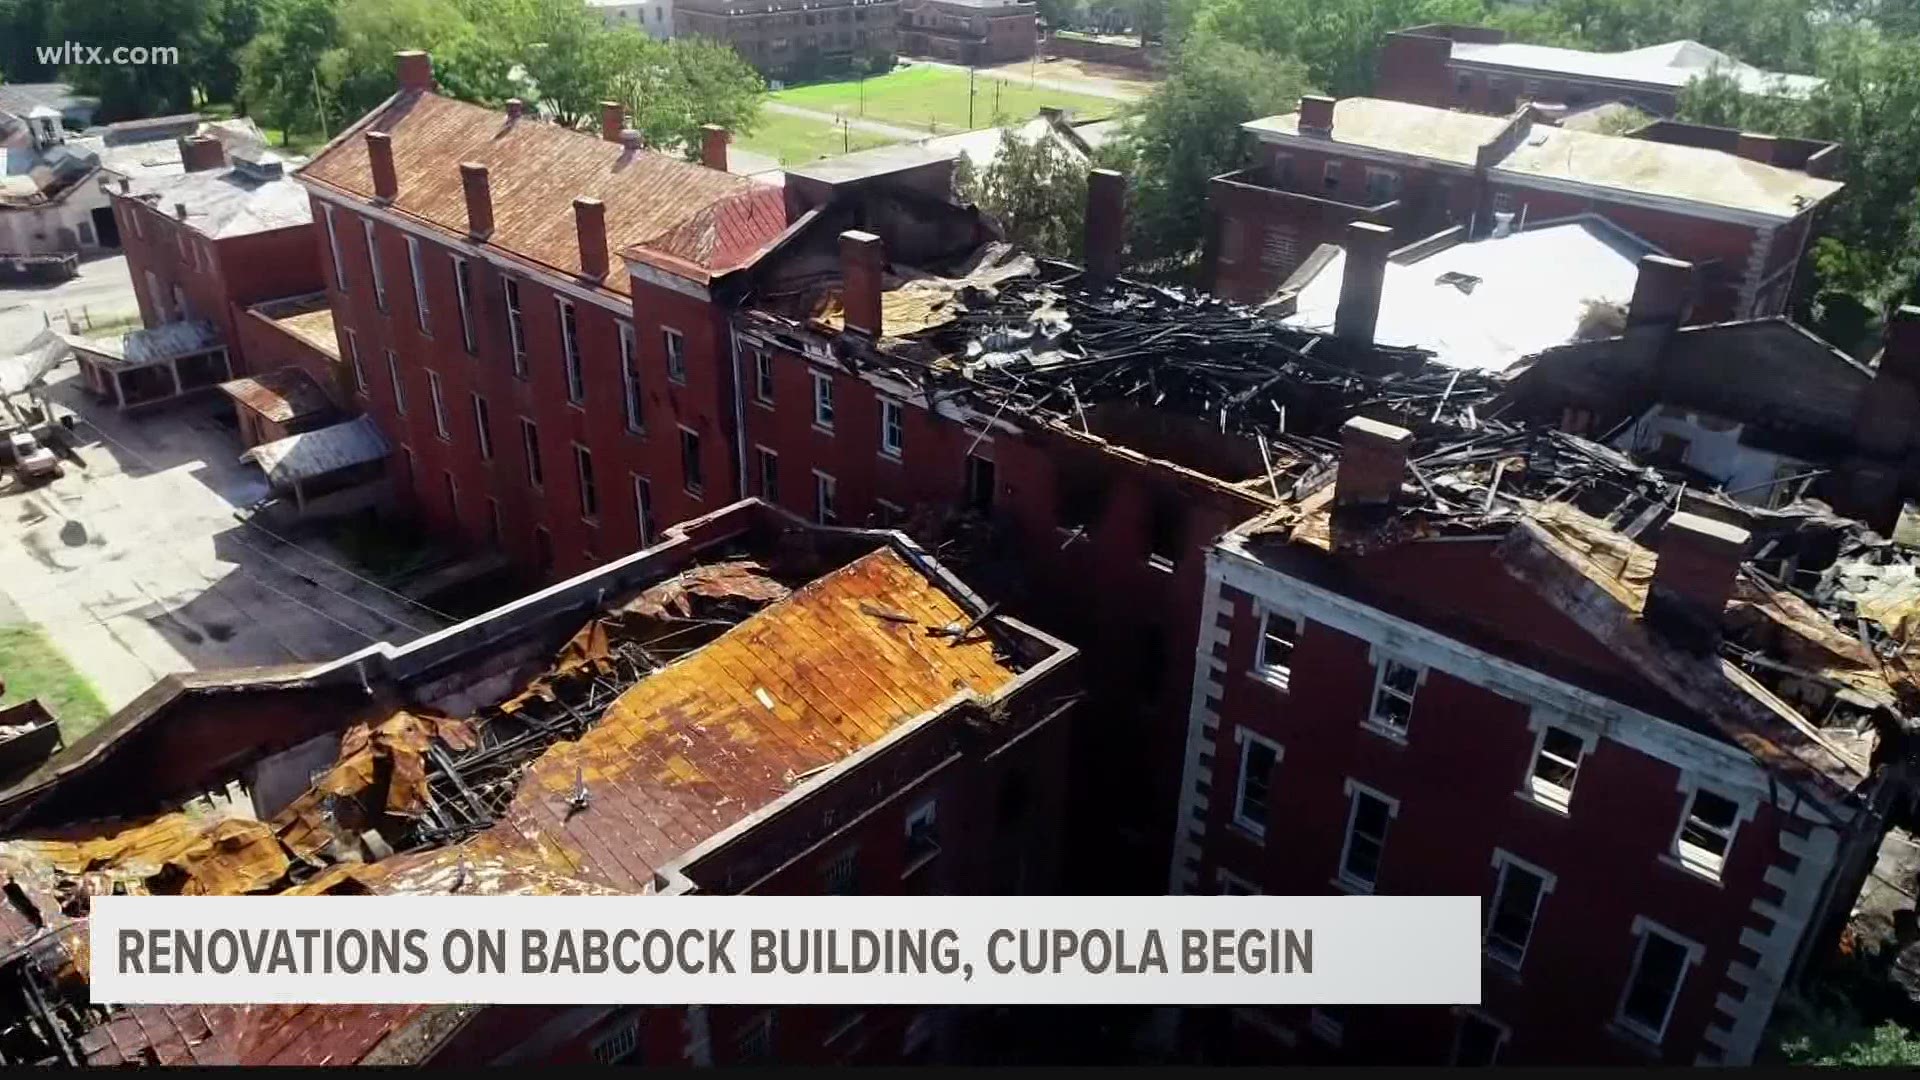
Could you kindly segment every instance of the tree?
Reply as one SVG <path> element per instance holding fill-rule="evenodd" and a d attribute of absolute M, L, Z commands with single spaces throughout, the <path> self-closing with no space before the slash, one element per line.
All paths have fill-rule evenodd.
<path fill-rule="evenodd" d="M 336 115 L 319 80 L 319 71 L 328 53 L 337 47 L 339 33 L 333 0 L 268 0 L 262 11 L 260 31 L 242 52 L 240 63 L 242 75 L 240 92 L 252 115 L 285 132 L 321 130 L 325 118 Z"/>
<path fill-rule="evenodd" d="M 81 64 L 67 67 L 59 74 L 81 92 L 100 97 L 101 103 L 97 116 L 102 122 L 190 111 L 193 105 L 193 75 L 211 50 L 206 41 L 208 0 L 94 0 L 90 2 L 65 2 L 52 6 L 47 44 L 70 40 L 109 51 L 117 47 L 178 48 L 178 63 Z"/>
<path fill-rule="evenodd" d="M 969 159 L 967 168 L 956 170 L 956 189 L 1000 224 L 1008 239 L 1021 248 L 1055 258 L 1078 261 L 1082 255 L 1088 162 L 1045 133 L 1027 141 L 1011 128 L 1003 132 L 999 153 L 983 167 L 975 169 Z"/>
<path fill-rule="evenodd" d="M 632 120 L 652 147 L 678 146 L 690 157 L 698 156 L 701 127 L 713 123 L 738 135 L 751 132 L 757 124 L 766 86 L 754 68 L 729 46 L 703 37 L 684 37 L 660 43 L 637 32 L 625 32 L 639 41 L 630 45 L 640 60 L 614 70 L 611 95 L 627 104 Z"/>
<path fill-rule="evenodd" d="M 194 76 L 206 101 L 217 102 L 234 101 L 239 112 L 244 112 L 244 101 L 236 101 L 242 78 L 240 58 L 245 47 L 259 32 L 264 0 L 211 0 L 208 11 L 207 38 L 209 48 L 198 64 Z"/>
<path fill-rule="evenodd" d="M 337 33 L 335 45 L 324 54 L 319 67 L 320 80 L 337 106 L 341 124 L 368 112 L 394 92 L 394 53 L 408 49 L 425 50 L 434 56 L 437 80 L 445 84 L 449 60 L 460 51 L 455 46 L 476 33 L 454 0 L 337 0 L 335 19 Z M 495 88 L 469 88 L 478 98 Z"/>
<path fill-rule="evenodd" d="M 1192 10 L 1173 12 L 1173 24 L 1187 26 L 1189 35 L 1208 35 L 1281 56 L 1295 58 L 1306 66 L 1307 81 L 1338 97 L 1366 94 L 1373 86 L 1377 51 L 1387 32 L 1425 23 L 1475 23 L 1483 20 L 1487 10 L 1484 0 L 1367 0 L 1345 3 L 1327 3 L 1323 0 L 1198 0 Z"/>
<path fill-rule="evenodd" d="M 0 71 L 4 71 L 10 80 L 23 82 L 44 81 L 54 74 L 53 69 L 41 60 L 36 50 L 39 46 L 56 44 L 52 31 L 52 15 L 56 0 L 0 0 Z"/>
<path fill-rule="evenodd" d="M 1122 138 L 1103 150 L 1102 161 L 1131 174 L 1134 202 L 1130 240 L 1137 260 L 1177 268 L 1192 262 L 1208 232 L 1207 188 L 1210 178 L 1243 166 L 1248 148 L 1240 124 L 1255 118 L 1294 110 L 1308 79 L 1300 61 L 1198 33 L 1179 46 L 1167 79 L 1143 102 Z"/>

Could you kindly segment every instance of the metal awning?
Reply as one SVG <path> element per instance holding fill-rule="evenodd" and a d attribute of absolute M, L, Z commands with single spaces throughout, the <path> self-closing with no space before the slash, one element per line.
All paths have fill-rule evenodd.
<path fill-rule="evenodd" d="M 341 424 L 291 436 L 252 448 L 241 455 L 241 460 L 257 463 L 275 488 L 282 488 L 340 470 L 381 460 L 389 454 L 389 445 L 371 418 L 362 416 Z"/>
<path fill-rule="evenodd" d="M 119 338 L 90 338 L 67 335 L 66 342 L 90 360 L 115 368 L 135 368 L 164 363 L 221 348 L 224 343 L 215 325 L 206 319 L 168 324 L 154 328 L 133 331 Z"/>

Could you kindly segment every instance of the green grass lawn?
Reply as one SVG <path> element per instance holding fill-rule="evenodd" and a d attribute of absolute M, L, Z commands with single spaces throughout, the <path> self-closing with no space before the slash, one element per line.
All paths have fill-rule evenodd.
<path fill-rule="evenodd" d="M 894 140 L 855 129 L 844 133 L 837 124 L 764 111 L 756 131 L 749 135 L 736 138 L 735 144 L 742 149 L 774 157 L 783 165 L 801 164 L 820 158 L 887 145 Z"/>
<path fill-rule="evenodd" d="M 64 738 L 69 744 L 99 724 L 109 713 L 90 684 L 38 629 L 21 626 L 0 626 L 0 678 L 7 684 L 0 705 L 10 705 L 36 698 L 57 718 Z"/>
<path fill-rule="evenodd" d="M 773 92 L 772 100 L 819 111 L 868 118 L 938 135 L 1030 119 L 1045 105 L 1072 110 L 1079 118 L 1108 117 L 1119 110 L 1120 104 L 1103 98 L 981 77 L 975 80 L 972 119 L 969 125 L 968 73 L 957 69 L 914 66 L 865 80 L 864 92 L 858 80 L 811 84 Z"/>
<path fill-rule="evenodd" d="M 328 141 L 317 132 L 294 132 L 289 140 L 287 133 L 280 129 L 261 126 L 256 118 L 256 123 L 268 141 L 268 146 L 272 149 L 286 153 L 310 156 Z M 235 113 L 230 103 L 202 103 L 197 110 L 209 120 L 231 119 Z"/>

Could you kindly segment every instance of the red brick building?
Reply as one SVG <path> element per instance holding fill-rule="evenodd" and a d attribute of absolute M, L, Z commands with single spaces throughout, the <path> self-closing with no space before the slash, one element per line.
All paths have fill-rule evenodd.
<path fill-rule="evenodd" d="M 1696 42 L 1682 40 L 1611 53 L 1510 42 L 1503 30 L 1483 27 L 1431 24 L 1388 34 L 1378 56 L 1376 91 L 1382 98 L 1501 115 L 1509 114 L 1521 102 L 1551 103 L 1573 111 L 1608 102 L 1623 102 L 1658 116 L 1671 116 L 1677 110 L 1679 95 L 1689 81 L 1716 72 L 1732 77 L 1748 93 L 1801 98 L 1822 82 L 1814 77 L 1764 71 Z"/>
<path fill-rule="evenodd" d="M 1038 44 L 1036 21 L 1038 8 L 1031 0 L 902 0 L 900 7 L 900 48 L 903 53 L 970 65 L 1003 63 L 1033 57 Z"/>
<path fill-rule="evenodd" d="M 51 1027 L 2 1026 L 10 1059 L 99 1064 L 865 1063 L 943 1056 L 979 1019 L 968 1012 L 895 1008 L 193 1006 L 63 1007 L 86 999 L 86 974 L 71 961 L 87 930 L 86 913 L 58 901 L 74 883 L 61 845 L 92 837 L 144 853 L 109 870 L 161 893 L 274 895 L 1048 893 L 1056 890 L 1067 722 L 1079 692 L 1074 648 L 998 614 L 937 561 L 897 534 L 817 527 L 749 501 L 667 530 L 660 544 L 403 647 L 383 644 L 318 668 L 173 676 L 104 723 L 82 755 L 65 755 L 1 794 L 12 842 L 0 841 L 0 862 L 23 898 L 0 918 L 0 936 L 40 961 L 7 968 L 8 986 L 63 1003 Z M 555 782 L 577 794 L 553 800 Z"/>
<path fill-rule="evenodd" d="M 144 324 L 150 329 L 182 321 L 207 321 L 229 352 L 235 373 L 253 372 L 239 328 L 247 308 L 258 302 L 318 291 L 321 284 L 319 256 L 313 240 L 310 213 L 300 185 L 284 175 L 281 161 L 268 151 L 247 147 L 229 162 L 222 144 L 211 136 L 188 136 L 181 141 L 185 175 L 132 180 L 113 192 L 114 211 Z"/>
<path fill-rule="evenodd" d="M 599 140 L 512 110 L 506 115 L 436 95 L 424 54 L 405 54 L 399 94 L 348 130 L 297 174 L 310 192 L 340 350 L 354 376 L 356 399 L 398 446 L 393 477 L 398 500 L 436 532 L 475 545 L 493 545 L 546 574 L 570 574 L 646 544 L 660 526 L 702 514 L 734 498 L 732 395 L 726 310 L 714 301 L 713 286 L 787 227 L 781 190 L 642 148 L 634 135 L 623 143 L 617 105 Z M 724 156 L 724 132 L 708 149 Z"/>
<path fill-rule="evenodd" d="M 1777 163 L 1778 140 L 1744 135 L 1730 148 L 1595 133 L 1537 122 L 1529 109 L 1498 118 L 1384 99 L 1307 97 L 1299 112 L 1250 122 L 1242 127 L 1259 143 L 1254 166 L 1213 180 L 1214 231 L 1207 254 L 1215 292 L 1251 302 L 1265 300 L 1320 243 L 1337 242 L 1353 220 L 1385 224 L 1411 240 L 1460 224 L 1473 238 L 1592 213 L 1663 254 L 1696 264 L 1704 281 L 1697 317 L 1706 321 L 1774 315 L 1784 310 L 1819 207 L 1840 190 L 1840 183 Z"/>

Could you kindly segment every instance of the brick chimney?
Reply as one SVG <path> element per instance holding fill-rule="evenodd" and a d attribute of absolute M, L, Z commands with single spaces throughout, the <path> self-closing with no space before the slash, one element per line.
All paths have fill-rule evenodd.
<path fill-rule="evenodd" d="M 1634 291 L 1628 308 L 1624 336 L 1628 340 L 1633 358 L 1643 365 L 1653 365 L 1676 329 L 1685 322 L 1691 310 L 1695 292 L 1695 268 L 1692 263 L 1652 254 L 1641 257 Z"/>
<path fill-rule="evenodd" d="M 1084 257 L 1087 274 L 1097 279 L 1108 279 L 1120 273 L 1127 228 L 1126 207 L 1127 187 L 1126 178 L 1119 172 L 1108 169 L 1092 169 L 1088 176 L 1088 195 L 1084 226 Z"/>
<path fill-rule="evenodd" d="M 520 119 L 524 111 L 524 102 L 518 98 L 510 98 L 505 103 L 507 117 L 510 122 Z"/>
<path fill-rule="evenodd" d="M 1735 153 L 1738 157 L 1769 165 L 1775 164 L 1779 140 L 1770 135 L 1742 132 L 1738 137 Z"/>
<path fill-rule="evenodd" d="M 1730 598 L 1752 534 L 1745 529 L 1683 511 L 1672 513 L 1660 536 L 1656 566 L 1642 617 L 1680 644 L 1704 650 L 1717 648 L 1723 612 Z"/>
<path fill-rule="evenodd" d="M 1860 396 L 1852 428 L 1855 453 L 1844 461 L 1825 495 L 1838 513 L 1861 520 L 1883 536 L 1889 536 L 1898 520 L 1902 501 L 1900 490 L 1904 461 L 1920 438 L 1920 307 L 1904 306 L 1892 313 L 1887 322 L 1883 347 L 1872 382 Z"/>
<path fill-rule="evenodd" d="M 711 124 L 702 125 L 701 162 L 705 167 L 722 172 L 728 171 L 728 144 L 730 140 L 730 132 L 723 126 Z"/>
<path fill-rule="evenodd" d="M 1335 333 L 1342 341 L 1369 346 L 1373 343 L 1379 312 L 1386 268 L 1392 250 L 1393 230 L 1389 227 L 1369 222 L 1357 221 L 1349 224 L 1346 231 L 1344 268 L 1341 291 L 1335 314 Z"/>
<path fill-rule="evenodd" d="M 1336 507 L 1361 506 L 1391 506 L 1398 500 L 1413 436 L 1410 430 L 1356 415 L 1341 426 L 1341 452 L 1336 472 L 1334 499 Z"/>
<path fill-rule="evenodd" d="M 1298 129 L 1301 135 L 1311 135 L 1330 136 L 1333 128 L 1336 98 L 1314 95 L 1302 96 L 1299 109 Z"/>
<path fill-rule="evenodd" d="M 397 175 L 395 169 L 390 137 L 386 132 L 368 131 L 364 137 L 376 199 L 389 202 L 397 196 Z"/>
<path fill-rule="evenodd" d="M 621 143 L 621 134 L 625 127 L 625 109 L 621 103 L 614 101 L 602 101 L 600 105 L 601 111 L 601 136 L 606 142 Z"/>
<path fill-rule="evenodd" d="M 430 57 L 426 52 L 417 50 L 406 50 L 395 53 L 396 75 L 397 84 L 399 92 L 430 91 L 435 88 Z"/>
<path fill-rule="evenodd" d="M 214 136 L 197 134 L 179 137 L 178 142 L 184 172 L 191 173 L 222 167 L 227 163 L 224 145 Z"/>
<path fill-rule="evenodd" d="M 493 232 L 494 225 L 488 169 L 484 164 L 470 161 L 459 164 L 469 225 L 469 234 L 473 239 L 484 240 Z"/>
<path fill-rule="evenodd" d="M 850 230 L 840 233 L 840 253 L 843 288 L 842 302 L 846 329 L 877 337 L 882 334 L 882 276 L 884 261 L 883 241 L 877 235 L 858 230 Z"/>
<path fill-rule="evenodd" d="M 604 203 L 596 198 L 581 195 L 573 200 L 580 254 L 582 276 L 596 281 L 604 279 L 609 269 L 608 245 Z"/>

